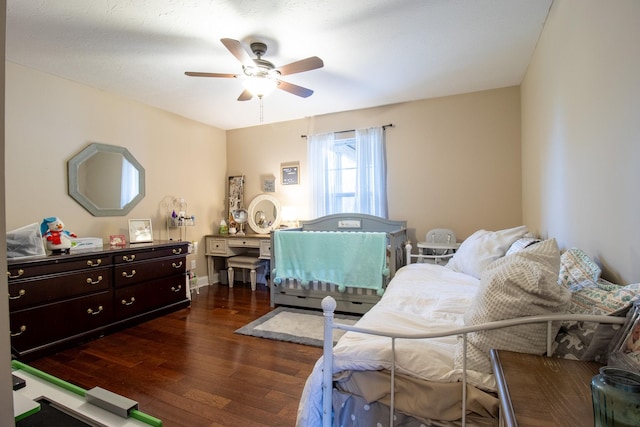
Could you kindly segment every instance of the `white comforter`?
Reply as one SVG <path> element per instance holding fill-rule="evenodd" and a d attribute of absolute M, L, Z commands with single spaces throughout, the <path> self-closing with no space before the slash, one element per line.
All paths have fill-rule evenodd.
<path fill-rule="evenodd" d="M 442 266 L 427 264 L 410 264 L 400 269 L 388 286 L 382 299 L 358 322 L 356 326 L 375 330 L 416 334 L 445 331 L 463 326 L 463 315 L 470 306 L 480 281 L 474 277 L 452 271 Z M 396 340 L 396 372 L 432 381 L 453 382 L 461 379 L 461 369 L 454 369 L 454 358 L 457 341 L 455 336 L 425 340 Z M 391 339 L 348 331 L 334 347 L 334 373 L 350 370 L 378 370 L 391 368 Z M 298 410 L 297 426 L 320 426 L 322 422 L 322 357 L 316 364 L 305 385 Z M 492 375 L 468 371 L 468 382 L 489 390 L 495 389 L 495 383 Z"/>

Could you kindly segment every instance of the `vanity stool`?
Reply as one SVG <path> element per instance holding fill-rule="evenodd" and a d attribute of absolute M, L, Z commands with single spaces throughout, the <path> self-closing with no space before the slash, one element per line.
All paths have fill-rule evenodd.
<path fill-rule="evenodd" d="M 243 269 L 243 282 L 246 282 L 246 270 L 250 270 L 250 279 L 252 292 L 256 290 L 256 271 L 265 266 L 265 261 L 257 257 L 247 256 L 234 256 L 227 259 L 227 268 L 229 288 L 233 288 L 234 282 L 234 268 L 239 268 Z"/>

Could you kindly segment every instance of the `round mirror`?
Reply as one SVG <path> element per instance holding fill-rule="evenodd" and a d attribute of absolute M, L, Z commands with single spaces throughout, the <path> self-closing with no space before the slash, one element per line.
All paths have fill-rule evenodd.
<path fill-rule="evenodd" d="M 92 143 L 71 159 L 68 163 L 68 173 L 69 195 L 92 214 L 96 216 L 124 216 L 145 196 L 145 171 L 142 167 L 126 148 L 97 143 Z"/>
<path fill-rule="evenodd" d="M 251 201 L 248 210 L 248 220 L 250 228 L 257 234 L 266 234 L 279 227 L 281 220 L 281 211 L 280 204 L 276 198 L 270 195 L 263 194 L 256 197 Z"/>

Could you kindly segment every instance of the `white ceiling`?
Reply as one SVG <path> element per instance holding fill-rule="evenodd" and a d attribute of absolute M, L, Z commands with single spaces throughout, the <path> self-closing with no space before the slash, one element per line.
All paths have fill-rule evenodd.
<path fill-rule="evenodd" d="M 126 0 L 7 0 L 7 60 L 38 70 L 104 90 L 223 129 L 232 129 L 260 125 L 259 100 L 240 102 L 236 100 L 243 88 L 239 79 L 186 77 L 184 71 L 199 71 L 238 74 L 242 66 L 221 43 L 220 38 L 238 39 L 249 51 L 248 43 L 255 40 L 267 42 L 268 50 L 264 58 L 279 66 L 311 56 L 319 56 L 325 63 L 324 68 L 282 77 L 287 81 L 316 91 L 310 98 L 301 98 L 280 90 L 264 98 L 264 124 L 330 113 L 516 85 L 520 84 L 553 0 Z"/>

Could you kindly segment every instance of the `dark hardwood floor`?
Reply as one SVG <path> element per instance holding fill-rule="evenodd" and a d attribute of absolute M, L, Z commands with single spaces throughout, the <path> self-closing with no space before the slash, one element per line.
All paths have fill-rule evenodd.
<path fill-rule="evenodd" d="M 297 408 L 304 383 L 314 364 L 323 351 L 319 348 L 234 334 L 235 330 L 270 311 L 268 289 L 262 285 L 253 293 L 247 285 L 238 284 L 232 289 L 218 284 L 200 289 L 200 294 L 193 293 L 190 307 L 61 352 L 29 362 L 34 367 L 86 389 L 99 386 L 139 402 L 140 410 L 161 419 L 166 426 L 294 426 Z"/>

